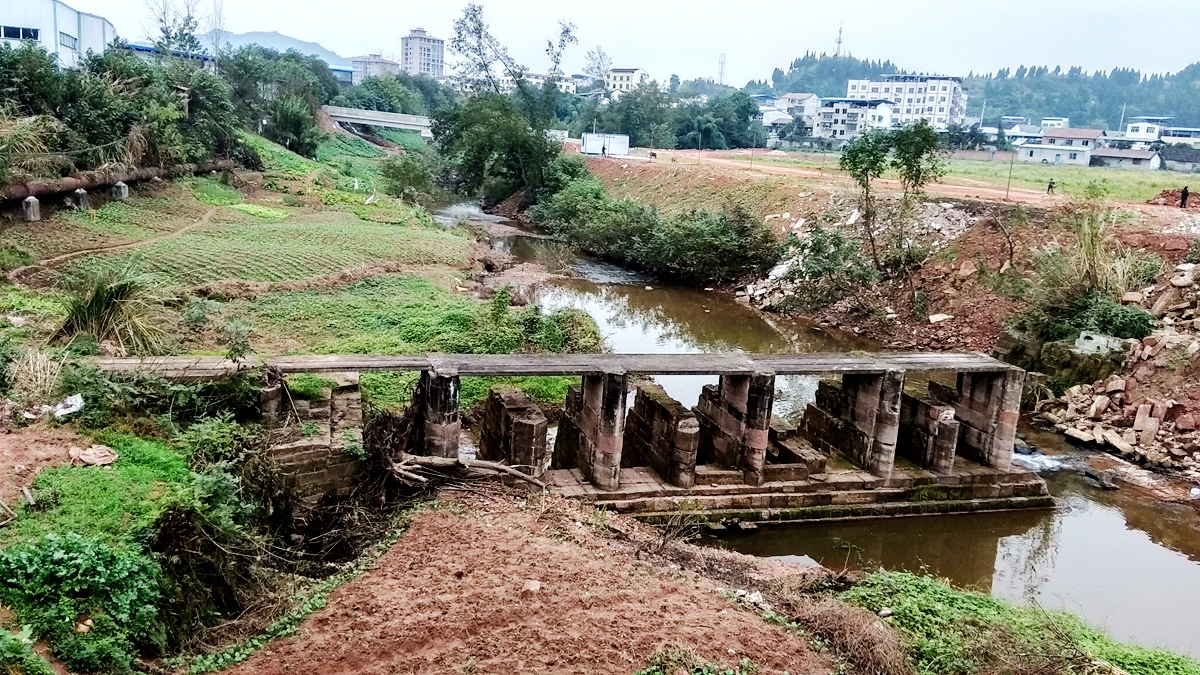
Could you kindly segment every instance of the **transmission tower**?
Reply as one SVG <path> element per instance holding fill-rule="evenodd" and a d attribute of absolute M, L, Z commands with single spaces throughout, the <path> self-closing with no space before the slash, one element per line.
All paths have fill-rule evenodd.
<path fill-rule="evenodd" d="M 726 53 L 721 53 L 719 57 L 718 84 L 724 85 L 724 79 L 726 59 Z"/>
<path fill-rule="evenodd" d="M 839 31 L 838 36 L 836 42 L 836 47 L 835 56 L 840 56 L 840 54 L 843 42 L 843 21 L 839 25 Z"/>

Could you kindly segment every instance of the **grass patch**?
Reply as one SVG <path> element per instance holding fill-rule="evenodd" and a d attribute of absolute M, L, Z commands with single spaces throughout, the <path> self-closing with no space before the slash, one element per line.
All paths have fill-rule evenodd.
<path fill-rule="evenodd" d="M 236 190 L 224 184 L 210 180 L 203 179 L 193 182 L 193 194 L 198 201 L 204 204 L 215 206 L 230 206 L 241 203 L 242 199 L 241 194 Z"/>
<path fill-rule="evenodd" d="M 34 484 L 35 508 L 23 505 L 18 519 L 0 531 L 0 542 L 7 546 L 20 542 L 31 543 L 50 533 L 78 533 L 102 539 L 112 545 L 133 543 L 146 535 L 163 512 L 178 501 L 191 482 L 192 476 L 185 457 L 167 443 L 103 431 L 96 440 L 113 448 L 119 455 L 118 461 L 108 468 L 63 466 L 47 469 L 38 474 Z"/>
<path fill-rule="evenodd" d="M 565 400 L 568 387 L 577 382 L 577 377 L 465 377 L 460 380 L 460 407 L 465 410 L 471 408 L 485 400 L 491 388 L 498 385 L 510 386 L 526 393 L 533 402 L 545 406 L 562 406 Z M 400 412 L 410 404 L 413 392 L 419 379 L 419 373 L 361 373 L 360 386 L 366 400 L 374 410 Z"/>
<path fill-rule="evenodd" d="M 239 139 L 256 151 L 262 160 L 264 168 L 267 172 L 279 174 L 292 178 L 302 178 L 311 174 L 319 169 L 321 166 L 283 147 L 255 134 L 244 132 L 239 134 Z"/>
<path fill-rule="evenodd" d="M 399 145 L 406 150 L 411 151 L 419 150 L 426 147 L 426 143 L 419 133 L 405 130 L 388 128 L 374 127 L 372 129 L 374 134 Z"/>
<path fill-rule="evenodd" d="M 898 572 L 880 572 L 869 575 L 862 584 L 842 594 L 841 599 L 876 613 L 886 607 L 893 611 L 886 621 L 903 634 L 914 671 L 921 674 L 965 675 L 999 665 L 989 662 L 989 655 L 1004 648 L 996 644 L 1002 640 L 1029 647 L 1032 653 L 1051 653 L 1061 648 L 1063 636 L 1088 654 L 1125 670 L 1132 675 L 1200 675 L 1200 662 L 1162 650 L 1120 644 L 1068 613 L 1017 607 L 985 594 L 954 589 L 931 577 Z"/>
<path fill-rule="evenodd" d="M 284 211 L 254 204 L 235 204 L 230 206 L 231 209 L 259 218 L 269 220 L 280 221 L 286 219 L 290 214 Z"/>
<path fill-rule="evenodd" d="M 302 373 L 293 375 L 288 375 L 285 379 L 288 391 L 293 397 L 308 400 L 320 398 L 326 389 L 333 389 L 337 383 L 314 374 Z"/>
<path fill-rule="evenodd" d="M 0 249 L 0 272 L 6 272 L 15 268 L 31 264 L 35 261 L 34 257 L 25 250 L 12 246 L 5 246 Z"/>
<path fill-rule="evenodd" d="M 59 316 L 66 310 L 59 296 L 50 290 L 33 289 L 22 286 L 10 285 L 0 286 L 0 312 L 7 312 L 23 314 L 30 314 L 43 317 Z"/>
<path fill-rule="evenodd" d="M 94 232 L 135 240 L 147 238 L 157 233 L 153 230 L 143 226 L 138 222 L 153 216 L 126 203 L 113 201 L 94 211 L 66 211 L 66 217 L 75 225 Z"/>
<path fill-rule="evenodd" d="M 360 138 L 339 133 L 330 135 L 319 145 L 316 152 L 316 159 L 321 162 L 327 162 L 336 157 L 344 156 L 366 158 L 377 158 L 385 155 L 382 151 Z"/>

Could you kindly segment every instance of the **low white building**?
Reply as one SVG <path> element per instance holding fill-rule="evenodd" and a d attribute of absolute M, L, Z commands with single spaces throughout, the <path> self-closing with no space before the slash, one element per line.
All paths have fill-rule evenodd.
<path fill-rule="evenodd" d="M 760 107 L 759 112 L 764 126 L 771 126 L 780 123 L 785 126 L 795 120 L 793 116 L 776 108 L 766 107 Z"/>
<path fill-rule="evenodd" d="M 1041 143 L 1026 143 L 1017 149 L 1017 161 L 1025 163 L 1036 163 L 1052 165 L 1064 165 L 1089 166 L 1091 161 L 1091 155 L 1093 148 L 1078 146 L 1069 147 L 1058 145 L 1052 145 Z"/>
<path fill-rule="evenodd" d="M 77 66 L 88 52 L 102 53 L 118 36 L 112 23 L 100 16 L 77 11 L 59 0 L 1 0 L 0 5 L 0 39 L 14 47 L 25 41 L 36 42 L 48 52 L 55 55 L 59 66 L 69 68 Z"/>
<path fill-rule="evenodd" d="M 1164 143 L 1177 145 L 1182 144 L 1190 145 L 1194 148 L 1200 149 L 1200 128 L 1169 127 L 1164 129 L 1160 137 Z"/>
<path fill-rule="evenodd" d="M 892 127 L 894 119 L 891 103 L 885 100 L 863 100 L 847 98 L 843 99 L 824 99 L 813 126 L 813 136 L 821 138 L 833 138 L 850 141 L 868 128 L 888 129 Z"/>
<path fill-rule="evenodd" d="M 542 87 L 552 76 L 548 74 L 526 72 L 522 74 L 522 78 L 531 85 Z M 577 85 L 573 79 L 560 74 L 556 83 L 559 90 L 570 94 L 575 94 L 577 90 Z M 516 79 L 506 73 L 498 79 L 502 93 L 510 93 L 516 89 Z"/>
<path fill-rule="evenodd" d="M 369 54 L 351 58 L 353 70 L 353 84 L 357 85 L 367 78 L 390 74 L 400 73 L 401 67 L 399 63 L 384 58 L 379 54 Z"/>
<path fill-rule="evenodd" d="M 1126 140 L 1137 142 L 1150 143 L 1157 142 L 1165 129 L 1170 126 L 1173 118 L 1167 117 L 1139 116 L 1131 118 L 1127 124 L 1124 136 Z"/>
<path fill-rule="evenodd" d="M 954 77 L 906 75 L 893 74 L 880 76 L 878 80 L 849 80 L 847 87 L 847 98 L 867 100 L 887 100 L 897 124 L 905 125 L 924 120 L 937 129 L 944 130 L 953 125 L 965 126 L 967 97 L 962 85 L 962 78 Z"/>
<path fill-rule="evenodd" d="M 818 113 L 821 106 L 821 99 L 812 93 L 789 93 L 779 97 L 776 101 L 776 106 L 781 109 L 786 111 L 790 114 L 802 117 L 815 118 Z"/>
<path fill-rule="evenodd" d="M 1138 170 L 1156 170 L 1162 167 L 1162 159 L 1158 152 L 1151 150 L 1141 150 L 1109 148 L 1105 147 L 1094 150 L 1092 154 L 1095 163 L 1108 167 Z"/>
<path fill-rule="evenodd" d="M 1041 126 L 1045 129 L 1055 129 L 1070 128 L 1070 119 L 1065 117 L 1044 117 L 1041 122 Z"/>
<path fill-rule="evenodd" d="M 620 92 L 629 91 L 637 88 L 641 83 L 650 81 L 650 76 L 648 72 L 640 68 L 615 68 L 608 70 L 605 76 L 605 88 L 615 93 Z"/>
<path fill-rule="evenodd" d="M 1042 144 L 1070 148 L 1083 148 L 1094 149 L 1105 144 L 1106 131 L 1095 129 L 1074 129 L 1065 127 L 1057 128 L 1047 128 L 1043 127 Z"/>

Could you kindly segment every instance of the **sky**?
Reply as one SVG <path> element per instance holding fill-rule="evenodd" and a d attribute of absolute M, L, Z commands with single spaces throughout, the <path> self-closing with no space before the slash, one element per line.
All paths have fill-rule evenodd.
<path fill-rule="evenodd" d="M 726 54 L 725 83 L 740 86 L 753 79 L 768 79 L 776 67 L 786 70 L 791 60 L 809 51 L 833 53 L 841 25 L 844 51 L 860 58 L 887 59 L 910 71 L 962 76 L 1022 65 L 1080 66 L 1088 71 L 1127 67 L 1149 72 L 1174 72 L 1200 59 L 1200 3 L 1195 0 L 1159 0 L 1151 4 L 1123 0 L 1007 0 L 996 4 L 957 0 L 858 0 L 850 4 L 807 0 L 777 3 L 759 2 L 745 4 L 707 0 L 608 0 L 602 3 L 567 0 L 482 0 L 485 19 L 516 60 L 535 72 L 546 68 L 545 41 L 556 33 L 559 19 L 575 22 L 579 41 L 563 60 L 566 72 L 582 72 L 586 51 L 600 44 L 618 67 L 642 67 L 660 81 L 675 73 L 686 79 L 717 76 L 720 54 Z M 412 28 L 423 27 L 433 36 L 448 38 L 465 2 L 396 0 L 224 0 L 225 30 L 232 32 L 272 31 L 319 44 L 346 57 L 372 52 L 399 54 L 400 38 Z M 134 42 L 148 36 L 150 23 L 144 0 L 66 0 L 73 7 L 111 19 L 121 36 Z M 206 14 L 214 0 L 198 0 Z"/>

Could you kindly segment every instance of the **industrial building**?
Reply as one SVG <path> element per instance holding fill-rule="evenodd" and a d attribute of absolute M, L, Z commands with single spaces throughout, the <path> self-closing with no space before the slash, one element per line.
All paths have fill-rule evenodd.
<path fill-rule="evenodd" d="M 89 52 L 101 53 L 118 37 L 113 24 L 103 17 L 78 11 L 58 0 L 3 0 L 0 4 L 0 39 L 14 46 L 26 41 L 36 42 L 48 52 L 55 55 L 60 66 L 68 68 L 77 66 Z"/>

